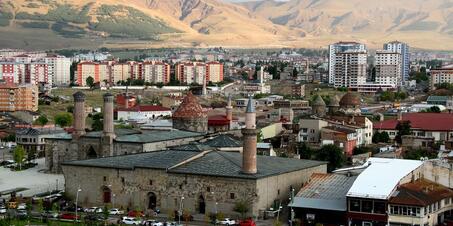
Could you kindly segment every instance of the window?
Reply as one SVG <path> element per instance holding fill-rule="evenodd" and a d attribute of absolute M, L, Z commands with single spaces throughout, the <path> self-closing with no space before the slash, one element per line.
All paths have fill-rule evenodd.
<path fill-rule="evenodd" d="M 153 180 L 149 180 L 149 185 L 153 185 Z"/>
<path fill-rule="evenodd" d="M 103 178 L 104 183 L 106 180 L 107 182 L 107 177 L 105 175 Z"/>
<path fill-rule="evenodd" d="M 182 185 L 179 185 L 179 189 L 182 190 Z"/>
<path fill-rule="evenodd" d="M 374 213 L 383 214 L 387 213 L 386 212 L 386 207 L 385 202 L 374 201 Z"/>
<path fill-rule="evenodd" d="M 349 205 L 350 211 L 359 212 L 360 212 L 360 200 L 350 200 L 350 207 Z"/>
<path fill-rule="evenodd" d="M 123 177 L 121 177 L 121 181 L 124 185 L 125 181 L 125 178 Z"/>
<path fill-rule="evenodd" d="M 230 193 L 230 199 L 235 199 L 235 194 L 234 193 Z"/>
<path fill-rule="evenodd" d="M 208 185 L 207 190 L 207 192 L 211 192 L 211 189 Z"/>
<path fill-rule="evenodd" d="M 279 188 L 277 192 L 278 194 L 279 196 L 280 194 L 280 190 Z"/>
<path fill-rule="evenodd" d="M 364 200 L 363 199 L 361 204 L 362 204 L 361 212 L 363 212 L 372 213 L 373 211 L 373 201 Z"/>

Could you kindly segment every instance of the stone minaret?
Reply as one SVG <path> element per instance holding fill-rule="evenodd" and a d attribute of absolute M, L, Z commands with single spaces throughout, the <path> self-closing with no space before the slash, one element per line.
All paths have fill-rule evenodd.
<path fill-rule="evenodd" d="M 226 119 L 230 121 L 231 122 L 233 118 L 233 110 L 231 96 L 230 94 L 228 97 L 228 103 L 226 107 Z"/>
<path fill-rule="evenodd" d="M 115 137 L 113 121 L 113 114 L 114 106 L 113 101 L 114 97 L 111 93 L 107 93 L 102 97 L 104 97 L 104 101 L 103 118 L 103 136 L 105 137 L 109 137 L 113 138 Z"/>
<path fill-rule="evenodd" d="M 242 129 L 243 141 L 243 151 L 242 172 L 245 174 L 257 174 L 257 159 L 256 161 L 257 153 L 257 137 L 258 131 L 256 128 L 256 114 L 252 97 L 250 95 L 246 111 L 245 124 L 245 128 Z"/>
<path fill-rule="evenodd" d="M 73 128 L 74 126 L 73 138 L 77 139 L 81 136 L 85 134 L 85 94 L 80 91 L 73 94 L 74 102 L 73 117 L 74 115 Z"/>
<path fill-rule="evenodd" d="M 202 96 L 206 97 L 205 96 L 207 95 L 207 85 L 206 76 L 203 76 L 203 83 L 202 92 Z"/>

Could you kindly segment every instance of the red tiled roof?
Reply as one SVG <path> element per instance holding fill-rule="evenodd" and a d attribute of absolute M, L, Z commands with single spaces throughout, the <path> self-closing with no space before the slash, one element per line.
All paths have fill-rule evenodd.
<path fill-rule="evenodd" d="M 173 118 L 206 118 L 207 114 L 199 103 L 196 97 L 190 92 L 189 92 L 183 100 L 181 104 L 178 108 L 173 114 Z"/>
<path fill-rule="evenodd" d="M 453 131 L 453 114 L 443 113 L 408 113 L 402 115 L 402 121 L 410 121 L 411 125 L 411 128 L 424 130 L 429 131 Z M 398 119 L 391 119 L 380 122 L 373 123 L 373 129 L 390 130 L 395 130 L 398 123 Z"/>
<path fill-rule="evenodd" d="M 118 109 L 118 111 L 138 112 L 145 112 L 162 111 L 171 111 L 171 109 L 156 105 L 144 105 L 146 106 L 140 105 L 138 105 L 133 107 L 125 109 L 125 108 Z"/>
<path fill-rule="evenodd" d="M 427 180 L 422 179 L 414 182 L 408 183 L 401 185 L 398 189 L 398 193 L 391 198 L 390 201 L 391 204 L 407 205 L 420 206 L 426 206 L 432 204 L 441 200 L 445 198 L 453 197 L 453 191 L 452 191 L 446 187 L 440 185 Z"/>
<path fill-rule="evenodd" d="M 208 119 L 208 125 L 211 126 L 217 126 L 228 125 L 230 124 L 230 120 L 227 119 L 226 116 L 222 115 L 217 115 L 213 116 L 210 116 Z"/>

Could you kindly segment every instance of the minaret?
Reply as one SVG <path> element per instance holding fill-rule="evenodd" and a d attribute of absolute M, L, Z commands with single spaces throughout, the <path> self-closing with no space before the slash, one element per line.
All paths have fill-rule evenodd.
<path fill-rule="evenodd" d="M 73 94 L 74 102 L 73 117 L 74 115 L 73 128 L 74 126 L 73 138 L 77 139 L 81 136 L 85 134 L 85 94 L 80 91 Z"/>
<path fill-rule="evenodd" d="M 242 129 L 243 141 L 243 151 L 242 172 L 245 174 L 257 174 L 257 164 L 256 160 L 257 154 L 257 137 L 258 131 L 256 128 L 256 114 L 252 97 L 250 95 L 246 110 L 245 123 L 245 128 Z"/>
<path fill-rule="evenodd" d="M 207 94 L 207 86 L 206 82 L 207 84 L 206 77 L 207 76 L 203 76 L 203 84 L 202 91 L 202 95 L 204 98 Z"/>
<path fill-rule="evenodd" d="M 264 66 L 261 66 L 260 69 L 260 83 L 263 84 L 264 82 Z"/>
<path fill-rule="evenodd" d="M 114 97 L 111 93 L 107 93 L 103 95 L 104 100 L 103 119 L 103 136 L 106 137 L 114 138 L 115 137 L 113 121 L 113 114 L 114 106 L 113 101 Z"/>
<path fill-rule="evenodd" d="M 231 122 L 233 118 L 232 114 L 234 113 L 232 112 L 233 110 L 231 96 L 230 94 L 228 97 L 228 103 L 226 107 L 226 119 L 230 121 Z"/>

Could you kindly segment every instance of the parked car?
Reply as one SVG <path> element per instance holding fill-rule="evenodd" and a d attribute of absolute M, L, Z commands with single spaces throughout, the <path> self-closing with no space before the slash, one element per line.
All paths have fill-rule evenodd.
<path fill-rule="evenodd" d="M 129 216 L 127 217 L 134 217 L 132 218 L 140 217 L 144 217 L 145 215 L 143 211 L 132 210 L 130 211 L 129 211 L 127 215 Z"/>
<path fill-rule="evenodd" d="M 140 220 L 133 217 L 123 217 L 121 222 L 124 224 L 129 225 L 140 225 L 142 222 Z"/>
<path fill-rule="evenodd" d="M 103 211 L 103 209 L 99 207 L 90 207 L 92 208 L 88 208 L 84 210 L 84 212 L 89 213 L 102 213 Z"/>
<path fill-rule="evenodd" d="M 109 214 L 112 215 L 123 215 L 124 213 L 124 211 L 120 210 L 117 208 L 113 208 L 109 210 Z"/>
<path fill-rule="evenodd" d="M 239 226 L 256 226 L 256 223 L 251 219 L 246 219 L 248 220 L 243 220 L 239 222 Z"/>
<path fill-rule="evenodd" d="M 229 218 L 224 218 L 224 219 L 217 222 L 218 224 L 225 225 L 235 225 L 236 223 L 236 221 Z"/>
<path fill-rule="evenodd" d="M 27 209 L 27 205 L 25 203 L 21 203 L 17 206 L 17 210 L 26 210 Z"/>
<path fill-rule="evenodd" d="M 76 215 L 73 213 L 64 213 L 62 214 L 61 214 L 59 218 L 61 219 L 70 220 L 80 220 L 80 215 L 77 215 L 77 218 Z"/>
<path fill-rule="evenodd" d="M 7 210 L 5 206 L 0 206 L 0 214 L 4 214 L 7 213 Z"/>
<path fill-rule="evenodd" d="M 70 212 L 75 212 L 76 208 L 76 207 L 73 203 L 73 205 L 69 205 L 62 208 L 62 210 Z M 77 211 L 80 212 L 84 212 L 84 209 L 82 207 L 78 206 L 77 205 Z"/>
<path fill-rule="evenodd" d="M 86 220 L 84 221 L 89 221 L 94 222 L 99 221 L 103 221 L 106 219 L 103 216 L 95 214 L 90 214 L 86 215 L 84 219 Z"/>
<path fill-rule="evenodd" d="M 182 224 L 178 224 L 177 222 L 167 222 L 163 225 L 170 226 L 182 226 Z"/>
<path fill-rule="evenodd" d="M 142 225 L 147 226 L 163 226 L 163 223 L 159 222 L 155 220 L 151 220 L 153 219 L 149 220 L 146 220 L 142 222 Z"/>
<path fill-rule="evenodd" d="M 59 216 L 60 215 L 56 212 L 46 211 L 41 213 L 41 217 L 48 218 L 58 218 Z"/>

